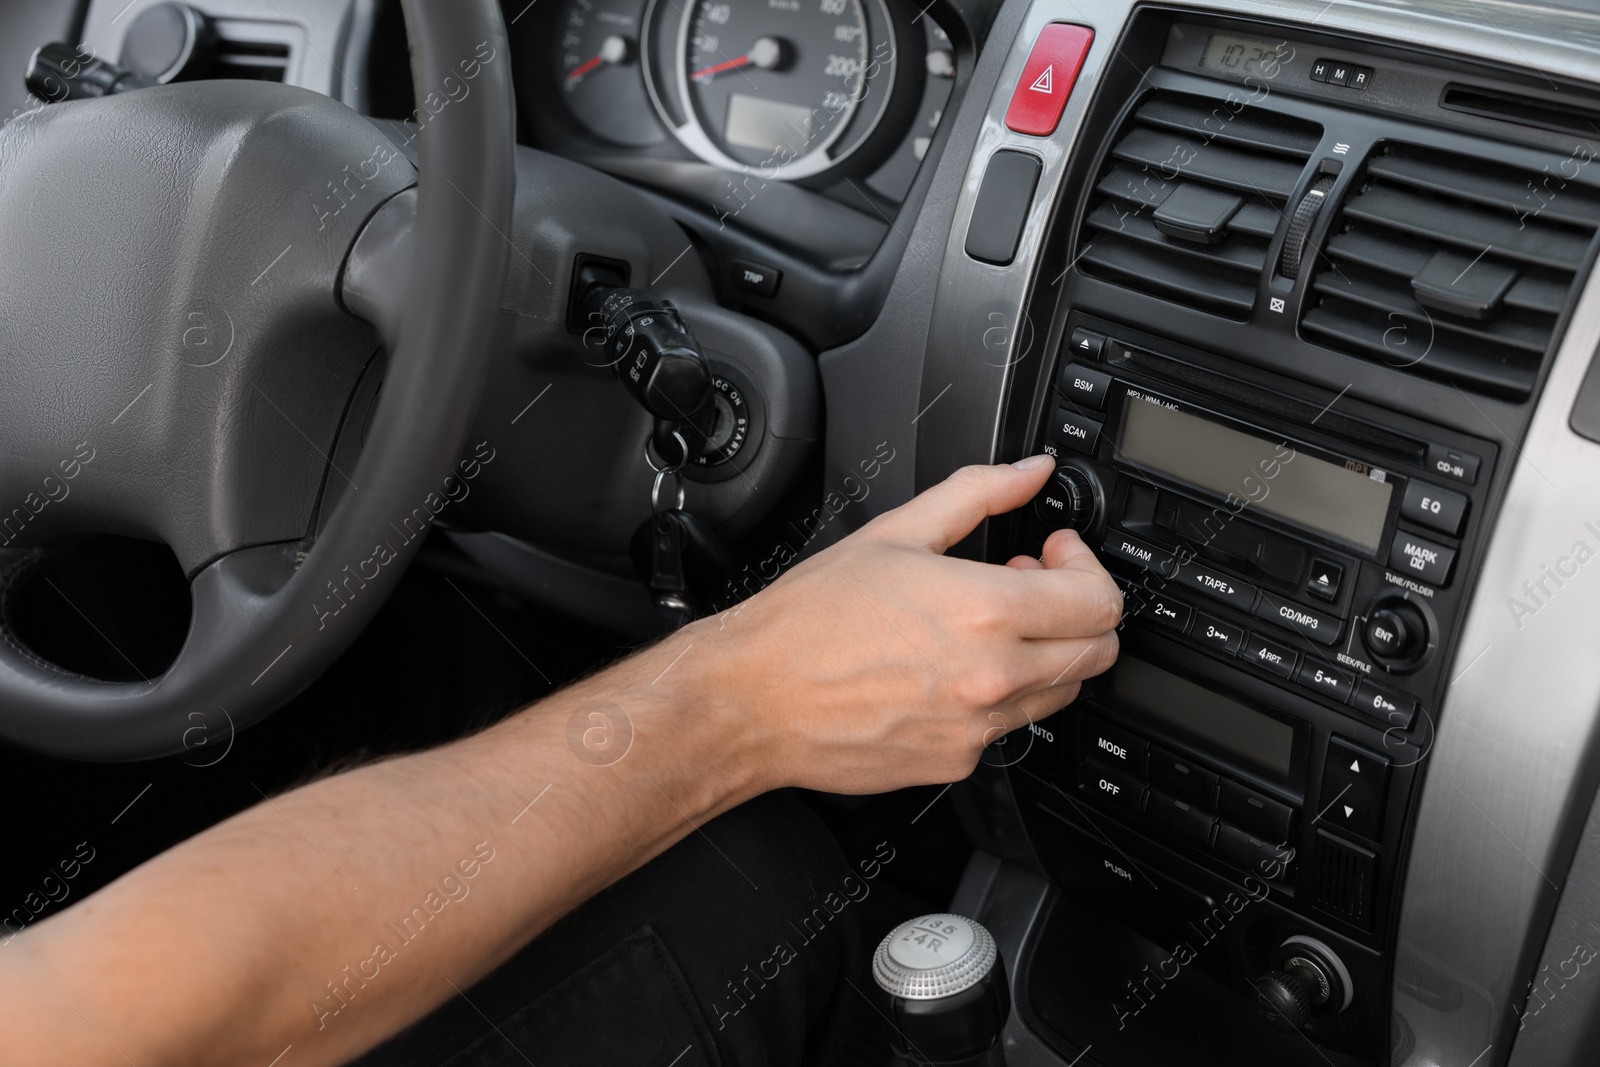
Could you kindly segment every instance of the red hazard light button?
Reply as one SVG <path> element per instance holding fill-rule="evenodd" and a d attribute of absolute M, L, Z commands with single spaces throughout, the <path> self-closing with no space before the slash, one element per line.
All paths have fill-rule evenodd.
<path fill-rule="evenodd" d="M 1045 137 L 1055 130 L 1094 36 L 1093 31 L 1085 27 L 1061 23 L 1053 23 L 1044 27 L 1036 40 L 1013 94 L 1006 116 L 1006 126 L 1014 132 Z"/>

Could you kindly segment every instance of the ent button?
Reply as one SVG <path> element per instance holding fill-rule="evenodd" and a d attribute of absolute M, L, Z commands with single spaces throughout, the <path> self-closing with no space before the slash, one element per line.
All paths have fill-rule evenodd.
<path fill-rule="evenodd" d="M 1094 36 L 1089 28 L 1054 22 L 1043 28 L 1035 42 L 1015 88 L 1006 116 L 1006 126 L 1014 132 L 1038 136 L 1047 136 L 1054 132 Z"/>

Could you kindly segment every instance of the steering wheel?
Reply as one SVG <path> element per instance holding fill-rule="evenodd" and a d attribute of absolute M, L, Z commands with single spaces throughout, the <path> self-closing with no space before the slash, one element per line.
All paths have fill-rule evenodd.
<path fill-rule="evenodd" d="M 385 133 L 346 106 L 301 88 L 247 81 L 182 83 L 40 108 L 0 128 L 0 492 L 0 608 L 51 539 L 108 533 L 164 541 L 190 579 L 192 622 L 179 655 L 159 678 L 107 683 L 45 662 L 0 622 L 0 736 L 42 752 L 89 760 L 132 760 L 179 752 L 198 715 L 222 713 L 238 728 L 262 719 L 316 678 L 354 639 L 394 588 L 446 496 L 480 394 L 506 272 L 515 181 L 513 95 L 504 25 L 494 0 L 404 0 L 420 129 L 420 175 Z M 417 184 L 409 283 L 396 296 L 403 304 L 358 320 L 340 300 L 341 274 L 356 238 L 381 204 Z M 382 378 L 370 419 L 356 401 Z"/>

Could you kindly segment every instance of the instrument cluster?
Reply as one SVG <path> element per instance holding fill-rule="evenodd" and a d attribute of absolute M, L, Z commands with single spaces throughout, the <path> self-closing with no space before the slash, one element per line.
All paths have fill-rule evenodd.
<path fill-rule="evenodd" d="M 956 49 L 929 12 L 904 0 L 563 0 L 542 12 L 535 7 L 518 20 L 519 96 L 538 146 L 601 165 L 627 157 L 636 177 L 640 159 L 662 159 L 661 179 L 670 185 L 674 161 L 697 161 L 730 173 L 759 173 L 762 179 L 799 182 L 817 190 L 849 181 L 892 205 L 903 199 L 948 104 L 957 74 Z"/>

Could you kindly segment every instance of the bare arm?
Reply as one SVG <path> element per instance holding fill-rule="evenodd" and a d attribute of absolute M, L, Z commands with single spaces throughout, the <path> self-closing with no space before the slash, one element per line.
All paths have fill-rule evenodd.
<path fill-rule="evenodd" d="M 42 1065 L 267 1064 L 292 1044 L 293 1065 L 341 1063 L 390 1036 L 482 977 L 566 912 L 725 810 L 769 789 L 792 785 L 857 794 L 955 780 L 971 772 L 983 744 L 1072 700 L 1080 679 L 1104 670 L 1115 656 L 1120 595 L 1075 534 L 1052 536 L 1043 561 L 1017 559 L 1004 569 L 940 555 L 985 517 L 1021 506 L 1041 488 L 1050 466 L 970 468 L 799 567 L 743 605 L 685 628 L 664 642 L 462 741 L 334 776 L 255 806 L 174 848 L 0 947 L 0 1029 L 13 1062 Z"/>

